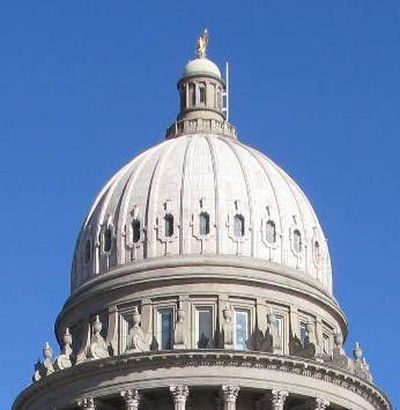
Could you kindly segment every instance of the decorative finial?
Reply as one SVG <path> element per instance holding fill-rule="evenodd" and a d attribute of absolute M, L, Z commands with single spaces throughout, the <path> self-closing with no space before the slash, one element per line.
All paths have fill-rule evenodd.
<path fill-rule="evenodd" d="M 198 41 L 197 42 L 197 57 L 200 58 L 206 58 L 207 56 L 207 51 L 209 40 L 209 34 L 207 29 L 204 29 L 203 35 L 199 37 Z"/>

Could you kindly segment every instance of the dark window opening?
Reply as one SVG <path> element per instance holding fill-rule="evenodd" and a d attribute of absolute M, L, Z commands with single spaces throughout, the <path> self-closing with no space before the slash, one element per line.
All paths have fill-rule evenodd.
<path fill-rule="evenodd" d="M 206 235 L 210 233 L 210 217 L 208 213 L 204 212 L 203 211 L 200 215 L 199 222 L 199 230 L 201 235 Z"/>
<path fill-rule="evenodd" d="M 104 241 L 103 248 L 105 252 L 110 252 L 112 245 L 112 229 L 111 227 L 107 227 L 104 233 Z"/>
<path fill-rule="evenodd" d="M 296 252 L 300 252 L 302 249 L 302 240 L 300 231 L 296 229 L 294 232 L 293 237 L 294 235 L 294 249 Z"/>
<path fill-rule="evenodd" d="M 244 236 L 245 232 L 244 218 L 243 215 L 236 214 L 234 218 L 234 235 L 238 237 Z"/>
<path fill-rule="evenodd" d="M 141 225 L 139 220 L 135 219 L 132 223 L 132 240 L 135 244 L 136 243 L 140 240 L 140 235 Z"/>
<path fill-rule="evenodd" d="M 88 240 L 86 240 L 84 250 L 84 260 L 86 264 L 90 262 L 91 258 L 91 242 L 88 238 Z"/>
<path fill-rule="evenodd" d="M 267 242 L 271 243 L 275 243 L 276 241 L 276 227 L 274 222 L 270 220 L 266 223 L 266 238 Z"/>
<path fill-rule="evenodd" d="M 169 214 L 168 214 L 164 216 L 165 224 L 165 236 L 168 237 L 172 237 L 174 233 L 174 219 L 173 215 Z"/>

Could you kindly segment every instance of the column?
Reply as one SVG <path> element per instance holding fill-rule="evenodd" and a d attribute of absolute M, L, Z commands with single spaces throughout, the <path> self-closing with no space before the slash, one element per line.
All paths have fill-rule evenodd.
<path fill-rule="evenodd" d="M 93 397 L 88 396 L 78 400 L 77 403 L 77 405 L 80 409 L 85 410 L 96 410 L 96 409 Z"/>
<path fill-rule="evenodd" d="M 224 405 L 224 410 L 236 410 L 236 402 L 240 388 L 236 385 L 224 385 L 221 387 Z"/>
<path fill-rule="evenodd" d="M 174 386 L 170 386 L 170 392 L 173 399 L 174 405 L 174 410 L 185 410 L 186 402 L 189 392 L 188 386 L 184 385 L 176 385 Z"/>
<path fill-rule="evenodd" d="M 326 409 L 330 404 L 331 403 L 327 400 L 321 397 L 317 397 L 315 400 L 315 403 L 313 409 L 316 410 L 326 410 Z"/>
<path fill-rule="evenodd" d="M 285 401 L 288 395 L 288 392 L 283 390 L 272 390 L 272 410 L 283 410 Z"/>
<path fill-rule="evenodd" d="M 123 398 L 126 410 L 138 410 L 140 401 L 140 396 L 137 389 L 134 390 L 131 390 L 121 391 L 121 395 Z"/>

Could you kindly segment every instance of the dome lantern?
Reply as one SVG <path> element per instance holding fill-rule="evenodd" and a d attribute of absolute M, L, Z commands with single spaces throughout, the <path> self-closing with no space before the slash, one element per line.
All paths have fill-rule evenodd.
<path fill-rule="evenodd" d="M 203 132 L 217 134 L 228 136 L 233 138 L 237 138 L 236 128 L 227 123 L 225 101 L 224 97 L 228 94 L 226 84 L 217 65 L 207 58 L 207 50 L 209 42 L 209 33 L 205 29 L 203 35 L 199 37 L 197 44 L 197 58 L 188 62 L 184 70 L 182 78 L 178 82 L 177 86 L 180 97 L 180 111 L 175 122 L 167 131 L 166 138 L 173 138 L 183 134 Z"/>

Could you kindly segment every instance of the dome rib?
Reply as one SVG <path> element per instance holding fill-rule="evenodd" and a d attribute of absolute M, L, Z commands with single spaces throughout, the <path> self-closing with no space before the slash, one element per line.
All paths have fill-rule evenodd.
<path fill-rule="evenodd" d="M 249 207 L 249 223 L 251 240 L 250 243 L 250 253 L 252 257 L 254 257 L 255 235 L 255 228 L 253 218 L 255 210 L 254 204 L 254 200 L 252 195 L 246 168 L 243 164 L 243 160 L 240 156 L 239 152 L 232 146 L 232 142 L 223 137 L 218 137 L 218 139 L 224 142 L 230 149 L 234 154 L 238 162 L 241 169 L 244 181 L 246 187 L 246 191 Z"/>
<path fill-rule="evenodd" d="M 184 208 L 183 201 L 184 203 L 185 185 L 185 181 L 187 169 L 187 159 L 189 148 L 192 143 L 192 138 L 186 136 L 187 141 L 183 158 L 182 167 L 181 183 L 180 190 L 180 196 L 179 225 L 180 223 L 179 232 L 179 254 L 184 254 L 184 240 L 185 234 L 184 213 Z"/>
<path fill-rule="evenodd" d="M 74 291 L 96 274 L 103 273 L 116 266 L 165 255 L 192 255 L 206 253 L 213 255 L 241 255 L 269 261 L 304 271 L 324 283 L 326 288 L 331 288 L 331 268 L 329 262 L 329 251 L 322 231 L 311 205 L 302 191 L 286 173 L 260 152 L 237 141 L 219 135 L 203 133 L 184 135 L 164 142 L 138 156 L 113 177 L 99 195 L 84 225 L 75 254 L 73 283 Z M 240 207 L 246 219 L 246 236 L 238 243 L 229 224 L 236 200 L 240 201 Z M 211 214 L 212 232 L 207 237 L 199 236 L 197 214 L 203 205 L 198 202 L 202 197 L 206 198 L 205 207 Z M 130 222 L 135 215 L 142 219 L 141 230 L 142 236 L 139 243 L 126 242 L 126 235 L 131 233 Z M 108 220 L 113 224 L 115 235 L 111 251 L 105 252 L 102 245 L 102 230 Z M 294 224 L 293 215 L 297 215 L 297 225 L 301 231 L 303 246 L 300 254 L 293 250 L 291 234 Z M 97 240 L 90 264 L 84 261 L 84 248 L 87 238 Z M 164 215 L 170 212 L 174 218 L 174 230 L 172 238 L 164 235 Z M 265 236 L 266 222 L 269 217 L 274 221 L 276 240 L 268 242 Z M 315 263 L 313 247 L 314 232 L 322 246 L 319 262 Z"/>
<path fill-rule="evenodd" d="M 205 136 L 209 148 L 214 178 L 215 200 L 215 221 L 216 229 L 216 254 L 220 254 L 220 217 L 219 213 L 220 207 L 219 188 L 218 181 L 218 168 L 216 163 L 215 148 L 212 143 L 209 135 Z"/>
<path fill-rule="evenodd" d="M 263 166 L 259 157 L 262 156 L 259 152 L 254 150 L 242 143 L 238 142 L 236 143 L 243 148 L 254 158 L 269 182 L 272 192 L 274 196 L 277 208 L 277 212 L 279 220 L 279 225 L 281 232 L 281 236 L 282 234 L 283 228 L 282 213 L 280 201 L 271 177 L 266 170 L 264 166 Z M 281 260 L 284 261 L 284 255 L 283 246 L 281 246 Z"/>

